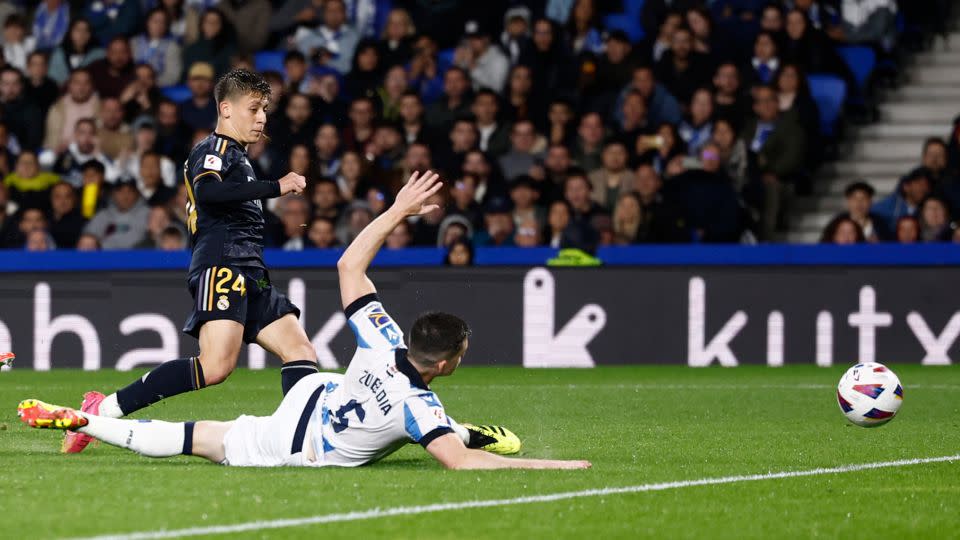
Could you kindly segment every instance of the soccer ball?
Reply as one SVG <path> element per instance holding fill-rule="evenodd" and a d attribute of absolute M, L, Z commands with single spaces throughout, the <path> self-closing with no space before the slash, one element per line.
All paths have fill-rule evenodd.
<path fill-rule="evenodd" d="M 897 376 L 884 365 L 875 362 L 859 363 L 848 370 L 839 381 L 837 395 L 838 404 L 849 421 L 861 427 L 875 427 L 888 423 L 895 415 L 903 402 L 903 389 Z"/>

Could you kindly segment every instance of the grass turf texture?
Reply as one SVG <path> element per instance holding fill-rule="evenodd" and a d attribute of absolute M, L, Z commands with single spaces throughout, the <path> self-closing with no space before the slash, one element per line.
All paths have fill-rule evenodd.
<path fill-rule="evenodd" d="M 546 494 L 567 491 L 949 455 L 960 453 L 960 367 L 892 366 L 905 386 L 905 403 L 896 420 L 878 429 L 855 428 L 843 418 L 835 401 L 835 384 L 845 368 L 787 367 L 781 368 L 691 369 L 683 367 L 611 367 L 588 370 L 533 370 L 466 367 L 433 385 L 450 415 L 462 421 L 503 423 L 524 439 L 524 456 L 590 459 L 595 467 L 587 471 L 444 471 L 418 446 L 411 445 L 376 465 L 355 469 L 246 469 L 222 467 L 194 458 L 150 459 L 101 444 L 73 457 L 58 454 L 61 433 L 28 429 L 15 418 L 18 400 L 29 397 L 76 406 L 86 389 L 113 390 L 139 373 L 59 371 L 38 373 L 22 370 L 0 373 L 0 498 L 4 503 L 2 536 L 11 538 L 80 536 L 230 524 L 401 506 Z M 960 529 L 960 462 L 949 462 L 826 475 L 456 511 L 230 534 L 229 538 L 532 538 L 671 538 L 856 537 L 869 530 L 894 538 L 956 538 Z M 230 419 L 242 413 L 269 415 L 281 397 L 278 371 L 238 371 L 220 386 L 173 398 L 133 416 L 170 420 Z"/>

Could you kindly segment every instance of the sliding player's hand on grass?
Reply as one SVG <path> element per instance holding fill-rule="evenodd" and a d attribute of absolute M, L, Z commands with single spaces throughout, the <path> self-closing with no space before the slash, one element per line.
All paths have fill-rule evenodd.
<path fill-rule="evenodd" d="M 438 181 L 439 175 L 430 171 L 422 173 L 414 172 L 406 183 L 398 193 L 393 207 L 407 216 L 424 215 L 439 208 L 437 204 L 423 205 L 426 200 L 441 189 L 443 184 Z"/>

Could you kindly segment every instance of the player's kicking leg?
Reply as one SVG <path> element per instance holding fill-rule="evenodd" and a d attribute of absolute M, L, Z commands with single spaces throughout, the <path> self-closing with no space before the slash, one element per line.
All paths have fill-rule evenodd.
<path fill-rule="evenodd" d="M 88 414 L 66 407 L 51 405 L 35 399 L 21 401 L 18 407 L 18 414 L 22 421 L 35 428 L 69 429 L 118 447 L 125 448 L 145 456 L 158 458 L 185 455 L 197 456 L 219 463 L 225 460 L 224 438 L 233 423 L 213 421 L 187 422 L 171 422 L 116 419 Z"/>
<path fill-rule="evenodd" d="M 260 273 L 252 272 L 247 280 L 250 287 L 229 289 L 223 310 L 194 311 L 187 325 L 189 329 L 199 328 L 200 353 L 197 357 L 167 361 L 126 387 L 108 396 L 95 392 L 86 393 L 81 407 L 82 412 L 113 418 L 126 416 L 165 398 L 217 384 L 225 380 L 234 369 L 243 343 L 255 340 L 266 349 L 280 357 L 284 365 L 281 371 L 281 385 L 284 396 L 302 377 L 319 372 L 316 353 L 297 319 L 299 310 Z M 68 430 L 61 449 L 67 453 L 80 452 L 90 443 L 91 437 Z M 244 320 L 246 325 L 237 321 Z"/>
<path fill-rule="evenodd" d="M 200 329 L 199 339 L 201 352 L 197 357 L 167 361 L 125 387 L 107 396 L 97 392 L 86 392 L 81 408 L 81 412 L 114 419 L 123 417 L 166 398 L 220 383 L 234 370 L 243 340 L 244 326 L 233 320 L 215 320 L 205 323 Z M 91 442 L 91 438 L 81 432 L 67 431 L 61 450 L 66 453 L 80 452 Z"/>

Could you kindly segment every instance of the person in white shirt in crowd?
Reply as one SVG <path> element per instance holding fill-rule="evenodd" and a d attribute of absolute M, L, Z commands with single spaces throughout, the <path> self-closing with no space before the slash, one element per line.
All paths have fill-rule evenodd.
<path fill-rule="evenodd" d="M 502 91 L 504 87 L 510 66 L 510 62 L 500 49 L 493 45 L 489 33 L 475 20 L 470 20 L 465 24 L 464 33 L 467 40 L 457 48 L 454 57 L 454 63 L 469 72 L 475 89 L 488 88 L 496 92 Z"/>
<path fill-rule="evenodd" d="M 22 72 L 26 69 L 27 59 L 31 52 L 35 51 L 36 43 L 35 38 L 27 33 L 27 25 L 25 20 L 20 14 L 15 14 L 7 17 L 3 25 L 3 56 L 6 63 L 15 67 Z"/>

